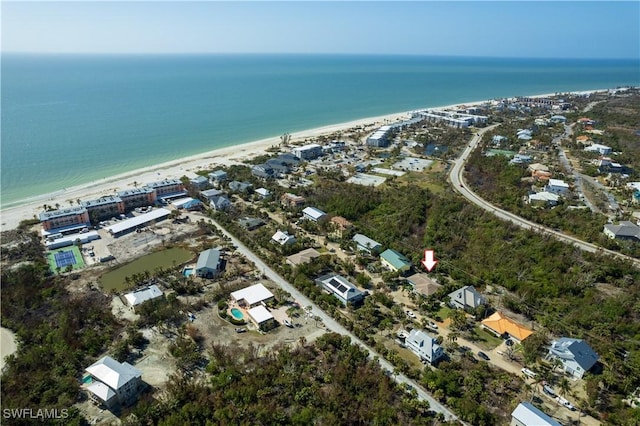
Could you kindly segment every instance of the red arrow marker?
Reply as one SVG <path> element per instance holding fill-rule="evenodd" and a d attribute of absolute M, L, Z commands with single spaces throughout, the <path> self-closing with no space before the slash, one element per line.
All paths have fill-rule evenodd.
<path fill-rule="evenodd" d="M 425 252 L 424 256 L 425 256 L 424 260 L 421 262 L 427 270 L 429 273 L 433 269 L 438 262 L 439 261 L 434 259 L 434 250 L 426 249 Z"/>

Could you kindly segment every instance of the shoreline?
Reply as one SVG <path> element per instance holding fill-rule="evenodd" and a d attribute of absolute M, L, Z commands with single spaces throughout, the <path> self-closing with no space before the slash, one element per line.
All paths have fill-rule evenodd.
<path fill-rule="evenodd" d="M 32 219 L 42 212 L 44 204 L 51 205 L 58 203 L 62 208 L 69 205 L 68 200 L 87 200 L 109 195 L 134 186 L 135 181 L 138 186 L 155 181 L 174 178 L 178 179 L 188 173 L 193 174 L 199 170 L 239 164 L 255 156 L 265 154 L 267 149 L 280 144 L 280 137 L 272 137 L 237 145 L 220 148 L 197 154 L 138 169 L 71 187 L 13 202 L 17 205 L 0 209 L 0 230 L 4 231 L 17 228 L 21 221 Z M 291 143 L 348 130 L 360 126 L 379 126 L 390 120 L 395 121 L 409 117 L 411 112 L 422 109 L 445 109 L 466 106 L 478 106 L 493 99 L 485 99 L 480 101 L 472 101 L 449 105 L 425 108 L 359 119 L 291 133 Z M 597 89 L 584 91 L 551 93 L 527 96 L 532 98 L 543 97 L 551 97 L 563 94 L 589 94 L 610 90 L 608 89 Z"/>

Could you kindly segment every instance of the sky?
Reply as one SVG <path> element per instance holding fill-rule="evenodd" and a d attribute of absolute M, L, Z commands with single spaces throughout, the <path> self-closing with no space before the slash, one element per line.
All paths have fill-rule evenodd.
<path fill-rule="evenodd" d="M 62 53 L 323 53 L 330 54 L 396 54 L 543 58 L 625 58 L 640 59 L 640 1 L 531 1 L 408 1 L 404 2 L 366 1 L 343 2 L 283 1 L 190 2 L 158 1 L 111 2 L 5 1 L 1 2 L 1 52 Z"/>

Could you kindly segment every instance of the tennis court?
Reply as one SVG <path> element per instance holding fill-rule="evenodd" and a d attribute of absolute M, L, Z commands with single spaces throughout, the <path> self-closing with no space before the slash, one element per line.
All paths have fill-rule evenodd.
<path fill-rule="evenodd" d="M 82 256 L 78 247 L 76 246 L 70 246 L 49 252 L 48 257 L 49 263 L 53 272 L 66 270 L 70 265 L 72 269 L 78 269 L 85 266 Z"/>

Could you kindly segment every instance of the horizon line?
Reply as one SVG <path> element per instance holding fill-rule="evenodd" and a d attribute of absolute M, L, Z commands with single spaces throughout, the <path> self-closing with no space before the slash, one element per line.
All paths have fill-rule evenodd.
<path fill-rule="evenodd" d="M 508 56 L 461 54 L 408 53 L 373 53 L 369 52 L 359 53 L 331 52 L 83 52 L 59 52 L 37 51 L 0 51 L 0 55 L 30 55 L 53 56 L 355 56 L 385 56 L 408 57 L 427 57 L 460 58 L 503 59 L 543 59 L 566 60 L 619 60 L 640 61 L 640 56 L 636 57 L 587 57 L 577 56 L 573 57 L 541 56 Z"/>

